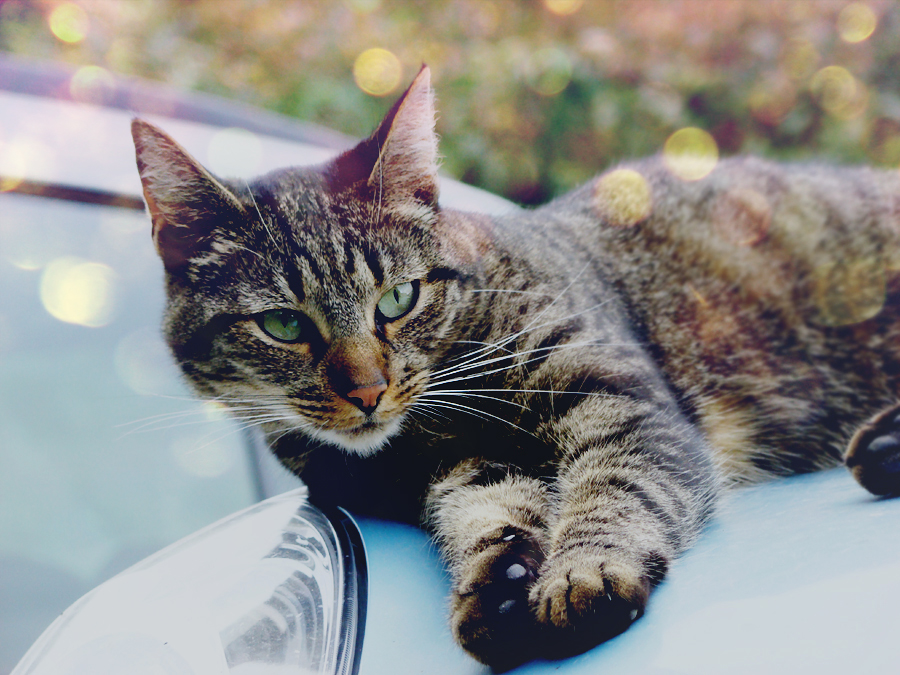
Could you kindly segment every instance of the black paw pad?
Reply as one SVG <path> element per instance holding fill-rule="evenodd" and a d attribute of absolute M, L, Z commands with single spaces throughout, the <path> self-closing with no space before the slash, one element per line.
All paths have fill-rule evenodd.
<path fill-rule="evenodd" d="M 536 581 L 543 558 L 540 547 L 529 535 L 516 529 L 508 528 L 485 543 L 487 547 L 471 561 L 471 579 L 464 580 L 456 596 L 451 625 L 460 645 L 481 661 L 491 665 L 495 672 L 501 672 L 532 658 L 531 650 L 536 645 L 535 634 L 537 627 L 529 601 L 529 591 Z"/>
<path fill-rule="evenodd" d="M 892 473 L 900 472 L 900 437 L 892 434 L 890 435 L 878 436 L 871 441 L 865 451 L 868 454 L 880 465 L 882 469 Z"/>
<path fill-rule="evenodd" d="M 525 618 L 530 616 L 528 601 L 528 590 L 537 578 L 537 572 L 540 557 L 532 544 L 528 541 L 517 537 L 516 539 L 508 539 L 510 547 L 506 553 L 498 557 L 491 567 L 491 580 L 481 592 L 482 605 L 487 611 L 506 618 L 500 621 L 514 621 L 517 617 Z"/>
<path fill-rule="evenodd" d="M 875 419 L 854 438 L 845 462 L 857 480 L 868 490 L 876 495 L 891 496 L 900 495 L 900 415 L 895 411 Z"/>

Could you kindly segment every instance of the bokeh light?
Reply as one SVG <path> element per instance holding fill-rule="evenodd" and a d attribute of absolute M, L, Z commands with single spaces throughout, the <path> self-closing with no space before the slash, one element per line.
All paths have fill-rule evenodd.
<path fill-rule="evenodd" d="M 113 76 L 104 68 L 97 66 L 85 66 L 78 69 L 71 79 L 69 87 L 71 95 L 75 100 L 88 103 L 101 104 L 108 102 L 112 94 L 115 85 Z"/>
<path fill-rule="evenodd" d="M 239 459 L 238 452 L 233 443 L 227 443 L 225 438 L 212 438 L 207 434 L 198 433 L 182 436 L 175 440 L 170 447 L 170 451 L 180 468 L 190 475 L 202 478 L 214 478 L 222 475 L 237 464 Z"/>
<path fill-rule="evenodd" d="M 557 48 L 545 48 L 535 52 L 527 63 L 527 77 L 529 85 L 532 89 L 543 96 L 552 97 L 562 92 L 568 85 L 571 80 L 573 70 L 572 61 L 566 52 Z"/>
<path fill-rule="evenodd" d="M 772 77 L 763 81 L 751 91 L 748 100 L 749 108 L 754 118 L 764 124 L 776 126 L 790 113 L 797 103 L 796 83 L 787 77 Z"/>
<path fill-rule="evenodd" d="M 83 242 L 84 232 L 62 219 L 50 216 L 43 220 L 36 216 L 41 209 L 35 205 L 24 213 L 8 213 L 0 208 L 0 260 L 10 263 L 13 267 L 26 271 L 37 271 L 56 258 L 72 254 Z"/>
<path fill-rule="evenodd" d="M 381 0 L 348 0 L 348 5 L 356 12 L 363 14 L 369 14 L 379 9 L 381 5 Z"/>
<path fill-rule="evenodd" d="M 108 324 L 112 317 L 114 307 L 115 273 L 111 268 L 105 265 L 72 257 L 62 257 L 51 261 L 43 271 L 40 284 L 40 296 L 45 309 L 54 317 L 65 322 L 91 327 L 99 327 Z"/>
<path fill-rule="evenodd" d="M 871 7 L 863 2 L 853 2 L 842 9 L 838 16 L 837 23 L 839 35 L 847 43 L 859 43 L 869 38 L 874 32 L 877 26 L 877 17 Z"/>
<path fill-rule="evenodd" d="M 846 120 L 857 117 L 863 113 L 868 103 L 868 92 L 865 86 L 860 82 L 845 68 L 841 66 L 831 65 L 820 69 L 812 78 L 810 82 L 810 89 L 822 108 L 831 115 L 837 118 Z"/>
<path fill-rule="evenodd" d="M 32 234 L 24 227 L 15 232 L 14 236 L 4 238 L 2 251 L 4 256 L 13 266 L 25 271 L 35 271 L 40 269 L 55 255 L 47 252 L 46 242 L 39 236 L 28 236 Z"/>
<path fill-rule="evenodd" d="M 0 193 L 14 190 L 21 185 L 24 179 L 21 173 L 14 175 L 4 176 L 0 175 Z M 2 151 L 1 147 L 0 151 Z"/>
<path fill-rule="evenodd" d="M 127 335 L 117 344 L 114 355 L 114 362 L 117 374 L 122 382 L 137 394 L 174 395 L 181 393 L 177 390 L 173 391 L 173 383 L 179 382 L 172 358 L 157 329 L 145 328 Z"/>
<path fill-rule="evenodd" d="M 794 38 L 788 41 L 782 58 L 787 74 L 795 80 L 802 80 L 812 75 L 821 60 L 821 56 L 813 43 L 806 39 Z"/>
<path fill-rule="evenodd" d="M 396 90 L 400 83 L 402 75 L 402 67 L 398 58 L 391 52 L 385 49 L 377 48 L 372 48 L 361 53 L 354 62 L 353 73 L 356 84 L 365 92 L 374 96 L 385 96 Z"/>
<path fill-rule="evenodd" d="M 247 130 L 236 128 L 229 128 L 216 132 L 211 138 L 208 149 L 208 166 L 215 174 L 228 177 L 250 177 L 256 175 L 262 160 L 262 144 L 257 135 Z"/>
<path fill-rule="evenodd" d="M 896 167 L 900 166 L 900 133 L 893 135 L 889 135 L 881 141 L 874 144 L 873 155 L 876 161 L 883 166 Z"/>
<path fill-rule="evenodd" d="M 72 2 L 65 2 L 56 6 L 51 12 L 48 18 L 49 27 L 54 36 L 64 42 L 73 44 L 81 42 L 86 38 L 89 28 L 89 16 L 83 8 Z"/>
<path fill-rule="evenodd" d="M 223 13 L 221 0 L 104 2 L 93 0 L 0 1 L 0 26 L 6 27 L 4 49 L 24 57 L 101 66 L 113 72 L 147 78 L 179 88 L 231 93 L 240 99 L 359 137 L 374 128 L 387 108 L 359 87 L 391 99 L 410 79 L 410 71 L 425 61 L 436 75 L 445 172 L 529 206 L 542 203 L 591 179 L 597 170 L 623 160 L 659 153 L 670 134 L 687 125 L 705 129 L 715 137 L 722 155 L 743 152 L 791 160 L 818 155 L 840 162 L 898 165 L 884 126 L 898 123 L 896 65 L 900 56 L 900 3 L 885 0 L 677 2 L 585 2 L 581 0 L 539 0 L 535 2 L 473 2 L 469 0 L 398 5 L 381 0 L 287 3 L 230 2 Z M 845 67 L 857 81 L 851 105 L 823 105 L 808 85 L 823 66 Z M 52 9 L 62 5 L 85 8 L 90 21 L 87 37 L 76 44 L 65 43 L 46 28 Z M 372 47 L 386 48 L 389 77 L 361 77 Z M 542 67 L 535 55 L 549 48 L 563 51 L 572 67 Z M 160 102 L 137 100 L 132 105 L 161 113 Z M 347 74 L 357 59 L 358 82 Z"/>
<path fill-rule="evenodd" d="M 46 180 L 55 168 L 55 159 L 53 151 L 40 141 L 30 137 L 16 137 L 3 144 L 0 154 L 0 192 L 6 192 L 17 188 L 27 178 L 36 178 Z"/>
<path fill-rule="evenodd" d="M 639 172 L 631 169 L 616 169 L 602 176 L 597 180 L 594 190 L 594 203 L 597 210 L 608 223 L 622 227 L 630 227 L 646 219 L 652 211 L 652 196 L 649 184 Z"/>
<path fill-rule="evenodd" d="M 663 150 L 663 160 L 668 169 L 677 177 L 683 180 L 690 181 L 700 180 L 710 174 L 717 165 L 719 157 L 718 147 L 712 136 L 704 130 L 694 127 L 686 127 L 675 132 L 666 140 Z"/>
<path fill-rule="evenodd" d="M 869 319 L 877 315 L 883 309 L 886 293 L 886 273 L 884 263 L 879 258 L 872 257 L 842 260 L 820 266 L 814 271 L 815 297 L 821 323 L 831 326 L 852 325 Z"/>
<path fill-rule="evenodd" d="M 584 3 L 584 0 L 544 0 L 545 7 L 552 13 L 562 16 L 571 15 L 578 11 Z"/>
<path fill-rule="evenodd" d="M 122 281 L 138 281 L 157 268 L 158 259 L 153 248 L 145 246 L 145 239 L 151 226 L 143 213 L 121 209 L 112 209 L 100 216 L 97 234 L 92 244 L 91 254 L 101 260 L 115 261 L 115 267 L 117 274 Z"/>

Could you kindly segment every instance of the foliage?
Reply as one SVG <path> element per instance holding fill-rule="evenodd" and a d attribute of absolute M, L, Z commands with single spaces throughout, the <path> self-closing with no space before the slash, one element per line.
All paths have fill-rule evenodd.
<path fill-rule="evenodd" d="M 385 0 L 300 1 L 286 0 L 77 0 L 73 2 L 0 0 L 0 49 L 30 56 L 103 67 L 116 74 L 133 75 L 242 100 L 359 136 L 369 133 L 394 97 L 425 61 L 432 67 L 438 97 L 446 172 L 524 203 L 538 203 L 586 179 L 620 159 L 658 152 L 672 132 L 691 125 L 709 131 L 722 154 L 749 152 L 785 158 L 817 157 L 890 166 L 900 165 L 900 4 L 886 1 L 710 0 L 542 0 L 452 0 L 444 2 Z M 75 33 L 53 32 L 53 14 L 68 6 L 68 20 Z"/>

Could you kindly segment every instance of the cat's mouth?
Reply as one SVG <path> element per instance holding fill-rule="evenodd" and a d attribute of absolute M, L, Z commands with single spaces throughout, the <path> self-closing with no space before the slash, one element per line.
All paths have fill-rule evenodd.
<path fill-rule="evenodd" d="M 373 454 L 386 444 L 390 437 L 399 432 L 403 422 L 399 416 L 392 416 L 387 420 L 379 419 L 380 415 L 368 415 L 356 425 L 339 428 L 320 428 L 312 430 L 312 436 L 350 452 L 365 456 Z"/>

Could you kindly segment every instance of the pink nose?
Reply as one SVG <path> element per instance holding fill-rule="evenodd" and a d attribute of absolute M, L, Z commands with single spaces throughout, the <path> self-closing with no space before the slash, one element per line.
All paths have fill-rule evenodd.
<path fill-rule="evenodd" d="M 352 390 L 347 393 L 346 397 L 364 412 L 368 414 L 374 411 L 377 406 L 384 391 L 387 391 L 387 384 L 382 381 L 377 384 Z"/>

